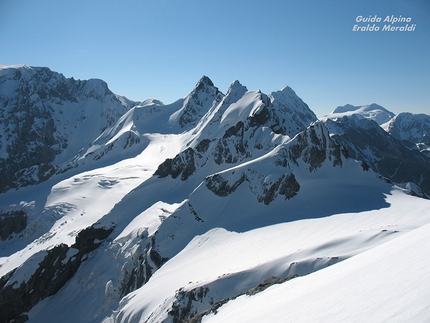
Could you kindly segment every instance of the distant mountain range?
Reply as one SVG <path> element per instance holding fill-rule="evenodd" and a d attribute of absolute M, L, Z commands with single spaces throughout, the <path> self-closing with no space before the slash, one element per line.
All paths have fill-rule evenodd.
<path fill-rule="evenodd" d="M 418 269 L 430 265 L 426 256 L 414 258 L 416 270 L 405 273 L 404 265 L 394 269 L 392 276 L 372 277 L 367 274 L 392 265 L 394 258 L 382 256 L 390 246 L 408 258 L 413 241 L 429 241 L 430 203 L 430 115 L 405 113 L 397 115 L 378 105 L 339 107 L 320 120 L 290 87 L 266 95 L 258 90 L 249 90 L 238 81 L 233 81 L 225 95 L 204 75 L 187 96 L 167 105 L 156 99 L 135 102 L 111 92 L 104 80 L 71 80 L 47 68 L 23 66 L 0 67 L 0 322 L 164 322 L 251 321 L 254 316 L 279 318 L 283 316 L 282 297 L 299 311 L 309 306 L 304 297 L 301 303 L 287 290 L 308 290 L 308 281 L 322 288 L 308 295 L 312 300 L 325 299 L 327 308 L 319 307 L 320 316 L 342 321 L 342 309 L 347 308 L 353 320 L 366 321 L 373 312 L 354 310 L 334 297 L 335 291 L 326 291 L 312 277 L 332 274 L 342 278 L 342 286 L 358 293 L 356 270 L 346 264 L 362 263 L 363 283 L 373 287 L 377 281 L 389 281 L 405 275 L 415 283 L 391 288 L 391 294 L 356 301 L 359 305 L 382 304 L 396 295 L 396 308 L 381 309 L 381 319 L 388 319 L 400 310 L 405 318 L 430 319 L 427 307 L 415 304 L 413 313 L 408 316 L 406 305 L 419 298 L 408 299 L 412 289 L 430 282 L 428 276 Z M 319 316 L 306 310 L 302 316 L 292 316 L 293 321 L 313 321 Z M 275 312 L 270 313 L 270 292 L 278 298 Z M 251 316 L 237 312 L 244 305 Z"/>

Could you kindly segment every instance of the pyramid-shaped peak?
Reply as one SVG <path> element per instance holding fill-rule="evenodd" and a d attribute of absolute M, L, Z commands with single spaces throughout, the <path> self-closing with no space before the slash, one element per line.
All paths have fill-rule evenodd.
<path fill-rule="evenodd" d="M 238 80 L 235 80 L 235 81 L 231 83 L 227 92 L 227 95 L 232 93 L 235 92 L 240 91 L 244 92 L 242 94 L 246 92 L 247 90 L 246 86 L 242 85 Z"/>
<path fill-rule="evenodd" d="M 242 85 L 239 80 L 236 80 L 232 82 L 230 86 L 231 87 L 241 87 Z"/>
<path fill-rule="evenodd" d="M 233 90 L 235 89 L 244 87 L 245 86 L 241 84 L 240 81 L 236 80 L 233 82 L 232 82 L 229 88 Z"/>
<path fill-rule="evenodd" d="M 213 83 L 209 77 L 204 75 L 198 82 L 196 86 L 196 89 L 199 89 L 205 86 L 215 87 Z"/>

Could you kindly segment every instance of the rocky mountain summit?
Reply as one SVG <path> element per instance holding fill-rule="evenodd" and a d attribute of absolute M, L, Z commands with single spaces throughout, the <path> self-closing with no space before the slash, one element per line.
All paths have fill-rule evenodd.
<path fill-rule="evenodd" d="M 24 65 L 20 66 L 0 68 L 0 134 L 0 175 L 1 179 L 0 192 L 4 192 L 10 189 L 36 184 L 44 181 L 60 170 L 60 165 L 74 157 L 79 150 L 87 145 L 101 133 L 106 128 L 111 125 L 135 103 L 112 93 L 104 81 L 94 79 L 87 81 L 68 79 L 62 75 L 44 67 L 29 67 Z"/>
<path fill-rule="evenodd" d="M 63 322 L 171 322 L 200 321 L 215 313 L 226 304 L 247 295 L 252 298 L 274 285 L 285 285 L 299 277 L 305 280 L 323 268 L 331 271 L 336 265 L 430 222 L 429 158 L 426 154 L 427 116 L 396 115 L 377 105 L 340 107 L 320 121 L 305 102 L 289 87 L 268 94 L 248 89 L 237 80 L 232 83 L 224 95 L 206 75 L 202 77 L 188 95 L 168 105 L 156 99 L 133 102 L 110 91 L 102 80 L 81 81 L 67 78 L 46 68 L 16 66 L 0 68 L 0 171 L 2 178 L 0 189 L 0 322 L 43 322 L 54 319 Z"/>
<path fill-rule="evenodd" d="M 430 129 L 430 116 L 425 114 L 415 114 L 404 112 L 396 116 L 382 126 L 385 130 L 398 140 L 402 141 L 406 146 L 411 147 L 416 146 L 420 151 L 430 157 L 430 141 L 429 137 Z"/>

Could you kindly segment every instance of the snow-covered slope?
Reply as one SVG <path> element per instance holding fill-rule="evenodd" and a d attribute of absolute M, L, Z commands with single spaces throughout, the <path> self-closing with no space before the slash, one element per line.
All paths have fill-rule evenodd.
<path fill-rule="evenodd" d="M 430 277 L 429 273 L 430 263 L 429 258 L 424 255 L 430 246 L 430 225 L 428 224 L 396 238 L 335 265 L 306 276 L 270 287 L 260 293 L 243 295 L 225 304 L 216 310 L 216 314 L 211 313 L 203 317 L 202 322 L 263 322 L 267 321 L 282 322 L 428 322 L 430 315 L 430 309 L 428 305 Z M 338 244 L 332 244 L 333 249 Z"/>
<path fill-rule="evenodd" d="M 54 151 L 49 164 L 53 171 L 46 178 L 22 182 L 0 194 L 0 322 L 20 321 L 39 322 L 176 322 L 218 318 L 207 314 L 221 305 L 222 321 L 235 321 L 234 316 L 224 309 L 246 298 L 252 300 L 265 292 L 257 293 L 274 284 L 284 286 L 308 279 L 325 270 L 329 270 L 379 247 L 411 234 L 430 221 L 430 201 L 413 196 L 417 190 L 413 184 L 400 187 L 388 182 L 364 163 L 347 156 L 350 148 L 339 145 L 340 134 L 352 130 L 363 142 L 374 124 L 384 134 L 386 142 L 399 142 L 368 118 L 358 117 L 320 121 L 290 87 L 266 95 L 257 90 L 250 90 L 235 80 L 223 95 L 207 76 L 202 77 L 189 94 L 167 106 L 155 98 L 136 104 L 111 93 L 102 81 L 77 81 L 65 78 L 49 69 L 20 66 L 1 70 L 0 94 L 5 120 L 1 126 L 20 124 L 10 107 L 15 105 L 25 120 L 27 114 L 43 126 L 29 129 L 28 134 L 44 129 L 35 145 L 26 137 L 16 137 L 11 126 L 3 145 L 19 142 L 16 138 L 25 138 L 28 145 Z M 52 135 L 55 142 L 66 136 L 68 145 L 57 151 L 54 143 L 44 141 L 47 125 L 53 122 Z M 367 149 L 355 150 L 369 158 L 375 158 L 375 149 L 371 140 Z M 353 269 L 339 269 L 339 276 L 357 275 Z M 18 171 L 2 168 L 12 179 Z M 26 159 L 25 150 L 17 150 L 14 155 Z M 377 262 L 369 259 L 369 270 L 374 270 Z M 3 162 L 9 158 L 10 148 L 5 148 Z M 313 297 L 326 297 L 320 288 Z M 29 172 L 20 164 L 24 180 Z M 20 90 L 20 84 L 26 84 L 26 90 Z M 33 118 L 32 109 L 40 112 Z M 74 122 L 83 115 L 82 123 Z"/>

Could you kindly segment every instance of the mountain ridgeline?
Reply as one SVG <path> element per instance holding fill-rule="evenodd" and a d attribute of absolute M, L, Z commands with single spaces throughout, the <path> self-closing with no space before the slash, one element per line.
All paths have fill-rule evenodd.
<path fill-rule="evenodd" d="M 340 107 L 320 120 L 290 87 L 268 94 L 248 89 L 237 80 L 232 83 L 224 95 L 206 75 L 202 77 L 187 96 L 167 105 L 153 98 L 137 103 L 111 92 L 104 80 L 79 81 L 43 67 L 22 66 L 0 67 L 0 322 L 42 322 L 53 317 L 64 322 L 182 322 L 199 318 L 239 295 L 263 290 L 272 284 L 285 283 L 291 279 L 327 267 L 367 248 L 359 245 L 344 249 L 344 255 L 308 258 L 291 262 L 284 269 L 273 259 L 243 267 L 236 266 L 213 268 L 213 273 L 205 278 L 161 283 L 164 272 L 191 272 L 190 267 L 174 267 L 183 253 L 196 252 L 211 241 L 235 233 L 245 236 L 252 231 L 298 220 L 319 219 L 337 214 L 367 212 L 390 208 L 386 199 L 394 189 L 420 201 L 430 197 L 430 115 L 395 114 L 377 105 Z M 383 240 L 367 237 L 363 245 Z M 301 255 L 299 247 L 294 256 L 276 255 L 280 259 Z M 331 249 L 314 246 L 311 252 Z"/>

